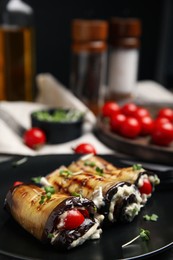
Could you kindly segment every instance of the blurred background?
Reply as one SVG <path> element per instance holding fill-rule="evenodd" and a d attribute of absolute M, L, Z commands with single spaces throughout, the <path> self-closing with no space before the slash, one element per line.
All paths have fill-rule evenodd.
<path fill-rule="evenodd" d="M 43 0 L 25 0 L 26 3 L 33 7 L 35 14 L 36 42 L 36 73 L 49 72 L 56 77 L 65 85 L 69 88 L 70 58 L 71 35 L 70 28 L 72 19 L 77 18 L 109 19 L 115 16 L 140 18 L 142 23 L 142 32 L 140 52 L 140 59 L 138 75 L 138 80 L 149 79 L 157 81 L 169 89 L 173 88 L 173 58 L 172 60 L 173 51 L 172 47 L 173 41 L 173 16 L 171 15 L 173 12 L 173 1 L 169 0 L 120 0 L 109 1 L 107 0 L 90 0 L 84 1 L 76 0 L 72 1 L 66 0 L 53 0 L 49 1 Z M 0 0 L 0 9 L 2 12 L 2 6 L 9 2 L 5 0 Z"/>

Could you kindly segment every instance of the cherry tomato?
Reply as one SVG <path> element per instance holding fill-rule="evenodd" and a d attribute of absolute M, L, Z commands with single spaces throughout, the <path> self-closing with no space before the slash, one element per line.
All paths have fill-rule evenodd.
<path fill-rule="evenodd" d="M 159 124 L 158 125 L 160 124 L 169 123 L 170 121 L 168 118 L 164 117 L 158 117 L 160 118 L 156 118 L 154 122 L 154 126 L 155 125 Z"/>
<path fill-rule="evenodd" d="M 173 124 L 172 124 L 169 122 L 165 123 L 157 123 L 154 127 L 153 134 L 152 132 L 151 140 L 154 144 L 162 146 L 168 146 L 173 140 Z"/>
<path fill-rule="evenodd" d="M 139 189 L 140 193 L 143 194 L 147 194 L 148 195 L 152 193 L 152 186 L 151 182 L 147 179 L 144 179 L 143 184 Z"/>
<path fill-rule="evenodd" d="M 139 121 L 135 118 L 131 117 L 127 117 L 121 125 L 120 128 L 120 134 L 125 137 L 130 138 L 134 138 L 138 136 L 141 130 L 141 126 Z"/>
<path fill-rule="evenodd" d="M 89 214 L 88 210 L 84 209 L 79 209 L 80 213 L 86 218 L 89 218 Z"/>
<path fill-rule="evenodd" d="M 119 106 L 116 102 L 109 101 L 105 103 L 102 108 L 102 115 L 105 117 L 110 117 L 114 114 L 116 114 L 120 111 L 120 107 Z"/>
<path fill-rule="evenodd" d="M 116 114 L 112 116 L 110 120 L 110 124 L 111 130 L 118 133 L 120 130 L 120 128 L 123 122 L 125 121 L 126 117 L 125 115 L 120 113 L 121 114 Z"/>
<path fill-rule="evenodd" d="M 153 132 L 154 124 L 153 120 L 150 116 L 147 116 L 143 117 L 140 119 L 139 120 L 141 124 L 141 130 L 140 135 L 147 136 L 145 135 L 149 135 Z"/>
<path fill-rule="evenodd" d="M 75 153 L 83 154 L 94 153 L 92 154 L 96 155 L 96 151 L 93 145 L 92 145 L 88 143 L 84 143 L 80 144 L 74 148 Z"/>
<path fill-rule="evenodd" d="M 136 119 L 141 119 L 143 117 L 150 116 L 150 114 L 148 110 L 146 108 L 142 107 L 138 107 L 136 111 L 135 112 L 134 117 L 138 118 Z"/>
<path fill-rule="evenodd" d="M 75 209 L 72 209 L 68 211 L 67 214 L 67 215 L 64 221 L 64 228 L 70 230 L 74 229 L 78 227 L 83 223 L 85 219 L 84 217 L 79 210 Z"/>
<path fill-rule="evenodd" d="M 17 182 L 14 182 L 13 186 L 15 187 L 16 186 L 23 184 L 23 182 L 19 181 L 15 181 Z"/>
<path fill-rule="evenodd" d="M 159 110 L 157 118 L 158 117 L 163 117 L 168 118 L 172 123 L 173 121 L 173 110 L 169 108 L 163 108 Z"/>
<path fill-rule="evenodd" d="M 29 147 L 33 149 L 35 149 L 43 145 L 44 143 L 45 145 L 46 140 L 46 136 L 44 132 L 41 129 L 37 128 L 32 128 L 28 130 L 24 133 L 23 139 L 25 144 Z"/>
<path fill-rule="evenodd" d="M 121 111 L 121 113 L 127 116 L 132 117 L 133 117 L 137 109 L 137 106 L 133 103 L 126 103 L 126 104 L 122 106 Z"/>

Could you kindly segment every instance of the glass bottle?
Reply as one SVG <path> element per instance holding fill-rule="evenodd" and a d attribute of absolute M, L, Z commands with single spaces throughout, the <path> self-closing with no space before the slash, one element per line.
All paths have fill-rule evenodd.
<path fill-rule="evenodd" d="M 33 93 L 35 69 L 35 46 L 33 20 L 33 9 L 22 1 L 20 0 L 10 0 L 5 7 L 2 13 L 0 29 L 0 100 L 4 100 L 15 101 L 20 100 L 29 101 L 33 100 Z"/>
<path fill-rule="evenodd" d="M 74 19 L 72 22 L 72 44 L 71 48 L 72 54 L 72 59 L 70 81 L 70 87 L 73 93 L 82 101 L 97 115 L 101 106 L 102 106 L 104 95 L 104 88 L 106 77 L 107 55 L 107 42 L 106 42 L 108 34 L 108 22 L 103 20 L 90 20 Z"/>
<path fill-rule="evenodd" d="M 141 29 L 141 23 L 139 19 L 135 18 L 117 18 L 115 17 L 110 20 L 109 35 L 109 47 L 108 70 L 108 99 L 112 99 L 118 101 L 128 98 L 130 98 L 135 90 L 135 86 L 137 81 L 138 68 L 139 54 L 140 41 Z"/>

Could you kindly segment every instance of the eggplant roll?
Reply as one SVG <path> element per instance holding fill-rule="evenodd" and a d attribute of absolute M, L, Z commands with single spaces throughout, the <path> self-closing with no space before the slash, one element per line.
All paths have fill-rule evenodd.
<path fill-rule="evenodd" d="M 93 172 L 85 171 L 71 172 L 68 168 L 62 167 L 53 172 L 46 176 L 46 183 L 53 186 L 57 192 L 65 193 L 71 195 L 79 195 L 93 201 L 97 207 L 100 214 L 103 214 L 108 222 L 126 221 L 131 222 L 134 218 L 139 212 L 142 206 L 142 199 L 139 191 L 134 184 L 122 181 L 110 180 L 104 177 L 104 176 L 100 170 L 97 171 L 97 174 L 93 174 Z"/>
<path fill-rule="evenodd" d="M 84 172 L 91 172 L 96 175 L 99 168 L 100 170 L 106 179 L 113 180 L 125 181 L 136 185 L 139 190 L 141 194 L 143 203 L 145 204 L 150 196 L 151 196 L 153 191 L 154 191 L 155 187 L 160 181 L 158 177 L 155 173 L 145 170 L 141 165 L 136 164 L 130 167 L 126 167 L 122 168 L 117 167 L 100 157 L 89 154 L 91 155 L 81 157 L 78 161 L 72 163 L 68 168 L 70 171 L 75 172 L 83 171 Z"/>
<path fill-rule="evenodd" d="M 96 239 L 100 237 L 101 232 L 99 220 L 95 218 L 96 212 L 96 208 L 93 202 L 81 197 L 71 196 L 60 194 L 53 194 L 48 199 L 44 190 L 41 188 L 34 185 L 27 185 L 23 184 L 12 188 L 8 191 L 5 201 L 5 207 L 11 214 L 16 221 L 27 231 L 44 243 L 52 244 L 56 247 L 63 249 L 70 249 L 84 243 L 87 239 Z"/>

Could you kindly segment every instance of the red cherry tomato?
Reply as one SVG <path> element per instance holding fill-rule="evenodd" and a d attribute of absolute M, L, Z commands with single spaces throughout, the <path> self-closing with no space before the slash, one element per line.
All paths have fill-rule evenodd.
<path fill-rule="evenodd" d="M 78 227 L 83 223 L 85 219 L 84 217 L 79 210 L 75 209 L 72 209 L 68 211 L 67 214 L 67 215 L 64 221 L 64 228 L 70 230 L 74 229 Z"/>
<path fill-rule="evenodd" d="M 154 144 L 162 146 L 168 146 L 173 140 L 173 124 L 172 124 L 169 122 L 165 123 L 157 123 L 154 127 L 153 134 L 152 132 L 151 140 Z"/>
<path fill-rule="evenodd" d="M 142 107 L 138 107 L 134 115 L 134 117 L 138 118 L 136 119 L 141 119 L 143 117 L 150 116 L 150 114 L 149 112 L 146 108 Z"/>
<path fill-rule="evenodd" d="M 15 187 L 16 186 L 23 184 L 23 182 L 19 181 L 15 181 L 17 182 L 14 182 L 13 186 Z"/>
<path fill-rule="evenodd" d="M 158 126 L 160 124 L 169 123 L 170 121 L 168 118 L 164 117 L 158 117 L 160 118 L 156 118 L 154 122 L 155 127 L 158 123 Z"/>
<path fill-rule="evenodd" d="M 125 121 L 126 117 L 124 114 L 116 114 L 112 116 L 110 120 L 110 124 L 111 130 L 118 133 L 120 130 L 120 128 L 123 122 Z"/>
<path fill-rule="evenodd" d="M 80 144 L 74 148 L 75 153 L 81 154 L 85 154 L 92 153 L 95 155 L 96 155 L 96 151 L 93 145 L 92 145 L 88 143 L 83 143 L 81 144 Z"/>
<path fill-rule="evenodd" d="M 168 118 L 172 123 L 173 121 L 173 110 L 169 108 L 163 108 L 159 110 L 157 118 L 158 117 L 163 117 Z"/>
<path fill-rule="evenodd" d="M 152 186 L 151 182 L 147 179 L 144 179 L 143 184 L 139 189 L 140 193 L 143 194 L 147 194 L 148 195 L 152 193 Z"/>
<path fill-rule="evenodd" d="M 120 134 L 125 137 L 130 138 L 134 138 L 138 136 L 141 130 L 141 126 L 139 122 L 136 118 L 131 117 L 127 117 L 121 125 L 120 128 Z"/>
<path fill-rule="evenodd" d="M 37 128 L 32 128 L 28 130 L 24 133 L 23 139 L 25 144 L 29 147 L 33 149 L 35 149 L 43 145 L 44 143 L 45 145 L 46 140 L 46 136 L 44 132 L 41 129 Z"/>
<path fill-rule="evenodd" d="M 126 103 L 126 104 L 122 106 L 121 111 L 121 113 L 127 116 L 132 117 L 135 115 L 137 108 L 137 106 L 133 103 Z"/>
<path fill-rule="evenodd" d="M 102 108 L 102 115 L 105 117 L 110 117 L 114 114 L 116 114 L 120 111 L 120 107 L 119 106 L 116 102 L 109 101 L 105 103 Z"/>
<path fill-rule="evenodd" d="M 153 119 L 149 116 L 144 116 L 146 117 L 143 117 L 139 120 L 141 124 L 141 130 L 140 135 L 147 136 L 145 135 L 149 135 L 153 132 L 154 124 Z"/>
<path fill-rule="evenodd" d="M 88 210 L 84 209 L 79 209 L 80 213 L 86 218 L 89 218 L 89 214 Z"/>

